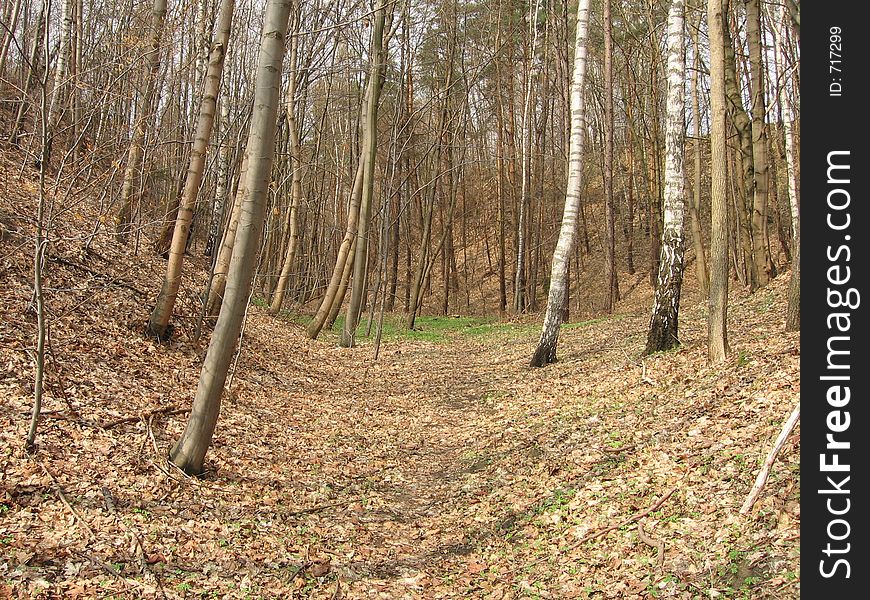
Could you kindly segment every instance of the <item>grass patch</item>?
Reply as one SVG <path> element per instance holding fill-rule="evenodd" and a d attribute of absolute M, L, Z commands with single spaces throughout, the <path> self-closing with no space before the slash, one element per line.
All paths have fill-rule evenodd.
<path fill-rule="evenodd" d="M 405 327 L 406 315 L 396 313 L 384 315 L 382 341 L 394 341 L 399 340 L 427 342 L 437 344 L 449 343 L 458 337 L 485 342 L 502 342 L 508 340 L 536 339 L 540 332 L 541 322 L 518 323 L 504 322 L 492 318 L 467 316 L 437 316 L 425 315 L 417 317 L 413 331 Z M 357 330 L 356 341 L 360 346 L 373 342 L 377 331 L 377 319 L 372 323 L 370 328 L 368 318 L 363 318 Z M 338 318 L 331 329 L 323 329 L 321 335 L 326 339 L 338 339 L 344 326 L 345 317 L 342 313 Z M 281 312 L 281 317 L 290 322 L 305 327 L 314 319 L 311 315 L 285 312 Z M 563 329 L 576 329 L 592 325 L 619 316 L 609 316 L 603 318 L 563 324 Z"/>
<path fill-rule="evenodd" d="M 436 316 L 424 315 L 416 318 L 414 329 L 410 330 L 406 328 L 406 316 L 402 314 L 385 314 L 383 322 L 382 341 L 420 341 L 438 344 L 448 343 L 458 337 L 465 337 L 471 339 L 488 340 L 494 338 L 523 338 L 537 333 L 540 324 L 523 324 L 503 323 L 490 318 L 465 316 Z M 373 343 L 377 329 L 377 319 L 369 326 L 368 318 L 363 318 L 357 330 L 356 341 L 359 346 Z M 345 316 L 340 314 L 332 328 L 322 330 L 321 339 L 338 340 L 344 327 Z M 282 312 L 281 317 L 292 323 L 305 327 L 314 319 L 311 315 Z"/>

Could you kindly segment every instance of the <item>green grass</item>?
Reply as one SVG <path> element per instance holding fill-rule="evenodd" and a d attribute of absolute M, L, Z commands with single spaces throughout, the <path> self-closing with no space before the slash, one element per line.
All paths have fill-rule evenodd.
<path fill-rule="evenodd" d="M 383 324 L 382 341 L 420 341 L 438 344 L 448 343 L 457 338 L 471 339 L 483 342 L 502 342 L 510 340 L 536 340 L 542 326 L 540 322 L 515 323 L 503 322 L 491 317 L 456 316 L 435 316 L 425 315 L 417 317 L 413 331 L 405 327 L 405 314 L 385 314 Z M 370 335 L 366 336 L 368 325 L 368 318 L 362 318 L 356 334 L 357 345 L 363 345 L 374 342 L 377 329 L 377 318 L 372 325 Z M 340 315 L 331 329 L 322 331 L 321 339 L 337 339 L 341 334 L 345 319 L 344 315 Z M 304 327 L 312 321 L 312 315 L 283 312 L 282 318 Z M 563 329 L 576 329 L 595 324 L 612 317 L 563 324 Z"/>
<path fill-rule="evenodd" d="M 481 337 L 492 335 L 505 335 L 515 333 L 526 333 L 520 330 L 526 326 L 500 323 L 489 318 L 473 317 L 419 316 L 415 321 L 414 330 L 408 330 L 405 325 L 405 316 L 400 314 L 389 314 L 384 316 L 382 335 L 382 341 L 404 340 L 409 341 L 421 341 L 439 344 L 448 343 L 457 336 Z M 357 330 L 356 341 L 362 345 L 373 342 L 377 332 L 377 319 L 372 323 L 370 335 L 366 336 L 369 322 L 367 318 L 363 318 Z M 328 330 L 324 329 L 321 336 L 338 338 L 344 326 L 345 318 L 342 314 L 337 319 L 332 328 Z M 303 327 L 312 321 L 312 316 L 285 313 L 284 318 Z"/>

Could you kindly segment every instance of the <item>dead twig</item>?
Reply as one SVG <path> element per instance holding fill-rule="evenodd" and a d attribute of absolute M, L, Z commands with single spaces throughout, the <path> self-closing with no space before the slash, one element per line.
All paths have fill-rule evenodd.
<path fill-rule="evenodd" d="M 99 426 L 103 429 L 107 430 L 122 424 L 134 422 L 141 420 L 147 421 L 157 415 L 164 415 L 169 416 L 187 413 L 191 410 L 188 408 L 164 407 L 159 409 L 155 409 L 138 415 L 120 418 L 108 422 Z"/>
<path fill-rule="evenodd" d="M 589 534 L 585 536 L 561 552 L 569 552 L 579 547 L 583 544 L 591 540 L 602 536 L 610 532 L 630 524 L 639 520 L 658 509 L 677 491 L 678 487 L 673 487 L 661 498 L 652 506 L 626 519 L 619 523 Z M 534 565 L 543 561 L 543 558 L 530 564 Z"/>
<path fill-rule="evenodd" d="M 740 509 L 740 514 L 744 515 L 748 513 L 757 499 L 766 483 L 768 477 L 772 466 L 778 454 L 784 445 L 788 437 L 794 429 L 800 416 L 800 405 L 798 401 L 791 414 L 784 424 L 782 429 L 773 447 L 770 451 L 762 467 L 750 492 Z"/>
<path fill-rule="evenodd" d="M 637 525 L 638 537 L 641 541 L 657 550 L 658 554 L 658 559 L 657 563 L 659 571 L 663 571 L 664 553 L 664 541 L 649 537 L 644 530 L 642 521 L 638 521 Z"/>
<path fill-rule="evenodd" d="M 47 476 L 51 478 L 54 488 L 56 494 L 61 501 L 69 510 L 73 515 L 77 522 L 81 524 L 84 527 L 91 537 L 96 537 L 94 531 L 90 526 L 72 505 L 66 495 L 59 481 L 44 465 L 44 464 L 31 455 L 28 456 L 39 466 Z"/>

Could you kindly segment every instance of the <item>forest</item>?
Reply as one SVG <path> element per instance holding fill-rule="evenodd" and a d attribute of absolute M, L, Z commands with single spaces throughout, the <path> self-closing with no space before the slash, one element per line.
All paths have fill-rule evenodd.
<path fill-rule="evenodd" d="M 800 6 L 799 0 L 194 0 L 3 0 L 0 17 L 0 598 L 796 598 L 800 596 Z"/>

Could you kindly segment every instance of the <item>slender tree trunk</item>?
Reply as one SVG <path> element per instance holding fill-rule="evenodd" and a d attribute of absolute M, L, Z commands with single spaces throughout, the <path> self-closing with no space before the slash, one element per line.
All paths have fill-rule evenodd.
<path fill-rule="evenodd" d="M 436 129 L 438 152 L 435 168 L 437 172 L 432 182 L 428 199 L 422 202 L 422 227 L 420 259 L 414 271 L 414 275 L 412 279 L 406 323 L 407 329 L 413 329 L 416 317 L 422 303 L 423 294 L 432 263 L 438 257 L 438 252 L 432 252 L 431 246 L 433 213 L 440 186 L 445 185 L 439 180 L 450 171 L 449 145 L 448 134 L 450 126 L 450 94 L 454 79 L 453 59 L 455 47 L 452 43 L 447 53 L 448 57 L 444 86 L 442 93 L 443 101 L 439 110 L 438 123 Z"/>
<path fill-rule="evenodd" d="M 347 217 L 347 224 L 345 234 L 340 246 L 330 281 L 323 299 L 314 317 L 307 327 L 307 335 L 313 339 L 317 337 L 324 325 L 331 325 L 335 317 L 328 318 L 334 310 L 336 316 L 342 301 L 350 273 L 350 268 L 347 264 L 352 253 L 352 249 L 355 245 L 362 193 L 364 162 L 361 157 L 358 164 L 351 195 L 351 200 Z"/>
<path fill-rule="evenodd" d="M 722 0 L 708 0 L 707 7 L 708 30 L 710 39 L 711 111 L 711 157 L 712 179 L 711 199 L 712 207 L 711 273 L 708 320 L 708 359 L 713 364 L 724 361 L 729 351 L 727 337 L 728 273 L 727 202 L 726 184 L 727 174 L 726 142 L 725 39 Z"/>
<path fill-rule="evenodd" d="M 206 305 L 206 317 L 213 318 L 217 316 L 222 303 L 230 264 L 232 258 L 241 211 L 247 196 L 246 181 L 248 166 L 248 153 L 246 148 L 239 171 L 239 180 L 232 204 L 232 211 L 219 248 Z"/>
<path fill-rule="evenodd" d="M 281 76 L 285 42 L 290 10 L 290 0 L 269 0 L 266 7 L 256 80 L 254 110 L 247 147 L 250 156 L 246 186 L 248 193 L 241 217 L 236 247 L 230 267 L 225 299 L 205 359 L 197 391 L 187 425 L 181 437 L 170 452 L 170 461 L 190 475 L 202 474 L 205 455 L 213 437 L 229 366 L 236 349 L 251 289 L 262 232 L 271 170 L 275 149 L 276 118 L 280 103 Z"/>
<path fill-rule="evenodd" d="M 668 16 L 667 47 L 667 82 L 665 146 L 665 161 L 662 244 L 655 298 L 645 351 L 647 355 L 679 346 L 678 323 L 680 296 L 684 265 L 684 248 L 683 233 L 685 194 L 683 156 L 685 141 L 685 36 L 683 0 L 672 0 Z"/>
<path fill-rule="evenodd" d="M 43 2 L 37 20 L 36 33 L 31 52 L 26 68 L 27 72 L 19 106 L 16 115 L 8 140 L 10 145 L 18 145 L 23 119 L 29 104 L 28 96 L 32 87 L 34 79 L 38 77 L 39 66 L 42 55 L 43 40 L 48 19 L 48 2 Z"/>
<path fill-rule="evenodd" d="M 606 313 L 612 313 L 615 304 L 619 299 L 618 281 L 616 267 L 616 247 L 615 220 L 613 187 L 614 125 L 612 64 L 613 60 L 613 44 L 612 40 L 613 26 L 611 16 L 611 0 L 603 0 L 604 44 L 604 110 L 605 116 L 604 133 L 605 137 L 604 162 L 605 211 L 604 286 L 604 303 L 601 309 Z"/>
<path fill-rule="evenodd" d="M 795 169 L 796 165 L 794 154 L 793 123 L 792 119 L 793 109 L 785 79 L 778 85 L 778 98 L 783 117 L 784 143 L 784 150 L 786 162 L 786 176 L 790 213 L 792 221 L 792 269 L 788 292 L 788 304 L 786 318 L 786 331 L 800 331 L 800 210 Z M 780 73 L 785 73 L 785 56 L 786 52 L 783 34 L 787 25 L 786 18 L 786 7 L 782 5 L 777 21 L 777 25 L 772 28 L 775 36 L 774 55 Z"/>
<path fill-rule="evenodd" d="M 700 30 L 701 17 L 699 14 L 693 34 L 694 66 L 691 78 L 691 88 L 693 120 L 694 185 L 689 207 L 693 245 L 695 254 L 695 269 L 701 295 L 706 298 L 709 293 L 709 276 L 706 252 L 703 240 L 700 212 L 701 208 L 702 162 L 701 120 L 699 83 L 700 69 L 700 48 L 697 31 Z"/>
<path fill-rule="evenodd" d="M 297 248 L 299 235 L 298 228 L 298 213 L 303 201 L 302 172 L 303 165 L 299 129 L 296 117 L 296 102 L 295 98 L 297 89 L 296 81 L 298 76 L 298 36 L 292 36 L 290 47 L 290 66 L 286 108 L 286 115 L 289 134 L 289 149 L 291 169 L 291 196 L 288 220 L 288 239 L 281 270 L 269 311 L 273 315 L 277 315 L 282 306 Z M 299 19 L 295 19 L 297 26 Z"/>
<path fill-rule="evenodd" d="M 767 231 L 769 176 L 769 165 L 765 119 L 766 114 L 765 97 L 765 70 L 762 57 L 763 47 L 761 27 L 760 0 L 746 0 L 746 31 L 748 44 L 751 75 L 751 124 L 753 171 L 752 222 L 752 239 L 753 275 L 758 286 L 763 288 L 768 282 L 771 275 L 771 265 L 767 242 Z"/>
<path fill-rule="evenodd" d="M 212 211 L 205 253 L 206 257 L 216 255 L 216 248 L 219 242 L 223 222 L 227 196 L 229 171 L 230 147 L 226 139 L 229 127 L 229 99 L 224 91 L 220 103 L 220 139 L 218 146 L 217 172 L 215 186 L 215 195 L 212 207 Z"/>
<path fill-rule="evenodd" d="M 14 37 L 14 33 L 17 27 L 23 2 L 23 0 L 14 0 L 14 4 L 11 5 L 8 17 L 8 30 L 4 28 L 0 35 L 0 76 L 5 75 L 9 48 Z M 3 15 L 4 19 L 7 15 Z"/>
<path fill-rule="evenodd" d="M 384 0 L 379 0 L 375 10 L 372 37 L 368 98 L 366 108 L 364 138 L 362 195 L 355 253 L 351 295 L 341 340 L 341 346 L 350 347 L 355 346 L 355 333 L 358 325 L 363 303 L 363 298 L 367 291 L 366 278 L 368 264 L 369 226 L 373 197 L 376 166 L 377 138 L 377 123 L 384 58 L 383 40 L 386 11 Z"/>
<path fill-rule="evenodd" d="M 45 255 L 49 243 L 48 234 L 48 200 L 46 190 L 46 173 L 48 166 L 49 138 L 47 114 L 48 108 L 47 92 L 48 80 L 47 38 L 44 43 L 46 69 L 42 72 L 39 83 L 39 107 L 36 125 L 38 129 L 40 143 L 37 211 L 35 217 L 35 237 L 33 270 L 33 308 L 36 318 L 36 336 L 34 352 L 34 399 L 28 433 L 25 442 L 25 450 L 31 453 L 35 448 L 35 443 L 42 407 L 44 392 L 46 345 L 48 338 L 48 329 L 44 290 L 44 269 Z M 33 62 L 31 72 L 35 69 Z M 42 30 L 38 25 L 37 30 Z"/>
<path fill-rule="evenodd" d="M 747 275 L 746 283 L 752 292 L 758 287 L 758 274 L 754 267 L 755 262 L 752 256 L 752 242 L 753 236 L 750 210 L 746 207 L 751 207 L 755 184 L 752 133 L 751 121 L 744 107 L 740 84 L 737 75 L 735 52 L 727 17 L 730 0 L 723 0 L 723 41 L 725 73 L 725 89 L 728 114 L 737 132 L 739 141 L 739 154 L 738 165 L 741 178 L 738 211 L 741 246 L 743 253 L 743 260 Z"/>
<path fill-rule="evenodd" d="M 529 3 L 528 26 L 529 30 L 530 46 L 528 50 L 528 59 L 522 119 L 521 148 L 521 188 L 517 224 L 517 259 L 514 286 L 514 304 L 513 309 L 516 314 L 523 312 L 526 306 L 526 300 L 524 296 L 526 278 L 527 274 L 525 269 L 527 238 L 526 226 L 527 214 L 530 202 L 531 175 L 532 131 L 533 126 L 532 105 L 534 93 L 535 75 L 535 68 L 534 64 L 537 44 L 537 17 L 539 9 L 540 0 Z"/>
<path fill-rule="evenodd" d="M 344 263 L 344 265 L 331 307 L 325 321 L 324 326 L 327 329 L 331 329 L 335 323 L 347 293 L 356 256 L 355 249 L 358 242 L 359 238 L 355 236 L 350 245 L 348 255 Z"/>
<path fill-rule="evenodd" d="M 565 299 L 568 293 L 569 280 L 568 275 L 569 262 L 573 250 L 581 199 L 585 118 L 584 88 L 590 0 L 579 0 L 575 46 L 575 54 L 570 96 L 571 120 L 566 197 L 559 236 L 553 258 L 547 307 L 539 342 L 530 362 L 531 367 L 541 367 L 556 361 L 556 351 L 560 327 L 565 314 Z"/>
<path fill-rule="evenodd" d="M 205 84 L 199 109 L 199 115 L 189 165 L 179 206 L 171 243 L 165 278 L 149 321 L 148 330 L 150 334 L 164 339 L 171 318 L 180 285 L 185 251 L 196 205 L 197 198 L 205 167 L 206 156 L 215 118 L 217 99 L 219 95 L 224 63 L 229 40 L 234 8 L 234 0 L 222 0 L 217 33 L 212 44 L 207 68 Z"/>
<path fill-rule="evenodd" d="M 50 101 L 48 106 L 47 121 L 49 130 L 48 153 L 50 157 L 52 146 L 53 138 L 59 125 L 55 118 L 59 105 L 63 103 L 63 95 L 65 81 L 70 62 L 72 25 L 74 12 L 71 0 L 62 0 L 61 5 L 60 28 L 57 53 L 57 58 Z"/>
<path fill-rule="evenodd" d="M 116 223 L 116 236 L 119 241 L 126 244 L 129 240 L 133 217 L 136 188 L 138 184 L 137 177 L 141 177 L 142 163 L 144 153 L 143 144 L 153 118 L 153 108 L 156 84 L 160 68 L 160 46 L 167 7 L 167 0 L 154 0 L 149 45 L 147 56 L 148 64 L 144 92 L 140 95 L 132 137 L 129 148 L 121 191 L 121 204 Z"/>

